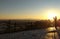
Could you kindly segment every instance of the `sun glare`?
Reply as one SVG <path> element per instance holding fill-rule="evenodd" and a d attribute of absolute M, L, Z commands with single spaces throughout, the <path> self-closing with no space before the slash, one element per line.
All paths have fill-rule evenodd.
<path fill-rule="evenodd" d="M 52 20 L 53 18 L 54 17 L 58 15 L 54 12 L 49 12 L 48 17 L 48 19 Z"/>

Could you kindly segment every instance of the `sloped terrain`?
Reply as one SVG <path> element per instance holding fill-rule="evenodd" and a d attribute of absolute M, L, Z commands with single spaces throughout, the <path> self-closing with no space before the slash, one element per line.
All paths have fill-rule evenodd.
<path fill-rule="evenodd" d="M 0 39 L 32 39 L 41 38 L 45 35 L 46 31 L 42 30 L 31 30 L 29 31 L 25 31 L 13 33 L 3 34 L 0 35 Z M 42 37 L 42 35 L 43 35 L 43 36 Z"/>
<path fill-rule="evenodd" d="M 38 29 L 36 30 L 32 30 L 19 32 L 14 33 L 2 34 L 0 35 L 0 39 L 59 39 L 58 36 L 57 32 L 53 32 L 47 33 L 49 32 L 44 29 Z"/>

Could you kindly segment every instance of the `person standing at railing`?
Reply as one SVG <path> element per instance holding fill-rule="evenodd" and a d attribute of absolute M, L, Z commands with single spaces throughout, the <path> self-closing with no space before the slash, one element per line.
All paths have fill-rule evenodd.
<path fill-rule="evenodd" d="M 54 25 L 57 31 L 57 16 L 55 16 L 54 19 Z"/>

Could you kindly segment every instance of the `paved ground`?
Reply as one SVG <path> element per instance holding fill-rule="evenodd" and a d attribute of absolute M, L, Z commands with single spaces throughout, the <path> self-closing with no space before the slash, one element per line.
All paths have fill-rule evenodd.
<path fill-rule="evenodd" d="M 59 37 L 58 32 L 50 32 L 50 30 L 45 29 L 41 29 L 39 30 L 35 30 L 25 31 L 13 33 L 7 34 L 2 34 L 0 35 L 0 39 L 59 39 Z M 51 30 L 53 30 L 52 27 Z"/>

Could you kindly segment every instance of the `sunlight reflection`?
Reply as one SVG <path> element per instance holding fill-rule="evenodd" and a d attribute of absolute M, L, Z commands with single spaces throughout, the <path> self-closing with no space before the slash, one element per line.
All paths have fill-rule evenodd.
<path fill-rule="evenodd" d="M 45 37 L 45 39 L 59 39 L 59 37 L 57 33 L 57 32 L 53 33 L 47 33 Z"/>
<path fill-rule="evenodd" d="M 46 29 L 48 30 L 46 31 L 52 31 L 56 30 L 55 27 L 50 27 Z"/>
<path fill-rule="evenodd" d="M 47 35 L 46 33 L 45 39 L 52 39 L 54 37 L 54 33 L 48 33 Z"/>

